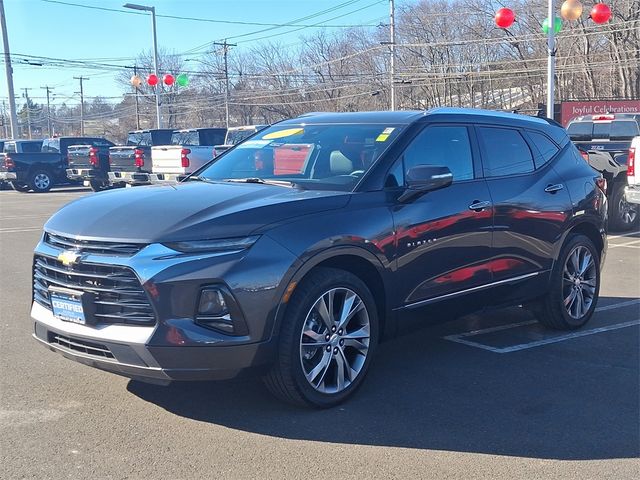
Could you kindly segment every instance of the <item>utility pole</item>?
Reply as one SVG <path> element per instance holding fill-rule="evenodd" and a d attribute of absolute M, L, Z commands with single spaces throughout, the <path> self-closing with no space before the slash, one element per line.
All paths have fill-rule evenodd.
<path fill-rule="evenodd" d="M 40 88 L 46 90 L 47 100 L 47 118 L 48 132 L 48 136 L 51 137 L 53 136 L 52 129 L 51 115 L 50 108 L 50 95 L 51 87 L 47 86 L 43 87 Z"/>
<path fill-rule="evenodd" d="M 4 138 L 9 138 L 7 125 L 6 112 L 6 103 L 3 99 L 2 108 L 2 119 L 4 135 Z"/>
<path fill-rule="evenodd" d="M 138 92 L 138 87 L 134 85 L 135 99 L 136 124 L 136 130 L 140 130 L 140 120 L 139 113 Z M 137 75 L 137 66 L 134 65 L 133 69 L 134 71 L 134 75 Z"/>
<path fill-rule="evenodd" d="M 554 35 L 555 35 L 555 0 L 548 0 L 548 15 L 547 19 L 548 31 L 547 37 L 548 55 L 547 84 L 547 117 L 554 120 L 555 84 L 555 60 L 556 52 Z"/>
<path fill-rule="evenodd" d="M 6 20 L 3 0 L 0 0 L 0 22 L 2 31 L 4 51 L 4 59 L 7 82 L 8 90 L 11 131 L 11 138 L 14 139 L 19 135 L 16 109 L 14 88 L 13 81 L 13 72 L 11 63 Z"/>
<path fill-rule="evenodd" d="M 214 42 L 211 44 L 223 47 L 224 67 L 225 83 L 225 118 L 226 128 L 229 129 L 229 102 L 230 92 L 229 85 L 228 62 L 228 48 L 237 46 L 237 44 L 229 44 L 225 38 L 223 43 Z"/>
<path fill-rule="evenodd" d="M 75 79 L 79 80 L 80 84 L 80 91 L 74 93 L 79 93 L 81 101 L 80 105 L 81 123 L 81 131 L 80 135 L 84 137 L 84 102 L 83 85 L 83 81 L 86 80 L 90 80 L 90 79 L 86 77 L 81 76 L 79 77 L 72 77 Z"/>
<path fill-rule="evenodd" d="M 395 9 L 394 0 L 390 0 L 390 62 L 390 69 L 389 73 L 390 79 L 390 111 L 396 111 L 395 92 L 395 46 L 396 42 L 395 29 Z"/>
<path fill-rule="evenodd" d="M 31 90 L 31 88 L 23 88 L 24 92 L 24 96 L 26 100 L 26 112 L 27 116 L 28 134 L 28 139 L 32 139 L 31 121 L 30 116 L 30 103 L 28 95 L 28 90 Z"/>

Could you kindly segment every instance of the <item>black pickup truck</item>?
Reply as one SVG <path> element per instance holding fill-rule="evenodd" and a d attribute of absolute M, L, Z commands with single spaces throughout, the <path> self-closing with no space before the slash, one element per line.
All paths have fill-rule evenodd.
<path fill-rule="evenodd" d="M 94 142 L 106 142 L 104 138 L 94 137 L 58 137 L 44 140 L 40 151 L 31 153 L 3 153 L 0 165 L 0 178 L 9 182 L 15 190 L 23 192 L 31 190 L 35 192 L 47 192 L 56 184 L 69 182 L 66 174 L 68 146 L 82 144 L 90 144 Z"/>
<path fill-rule="evenodd" d="M 109 158 L 109 149 L 116 144 L 107 140 L 102 139 L 85 145 L 73 145 L 68 147 L 68 166 L 66 170 L 67 176 L 70 180 L 78 181 L 82 181 L 85 186 L 90 186 L 93 191 L 99 191 L 109 187 L 108 172 L 110 171 Z"/>
<path fill-rule="evenodd" d="M 110 170 L 108 174 L 109 184 L 117 187 L 138 185 L 150 183 L 149 175 L 152 171 L 151 147 L 155 145 L 165 145 L 170 144 L 173 129 L 153 129 L 129 132 L 126 145 L 111 147 L 109 153 Z"/>
<path fill-rule="evenodd" d="M 582 153 L 583 157 L 593 168 L 601 173 L 607 182 L 607 189 L 606 193 L 609 198 L 609 225 L 612 230 L 625 231 L 636 228 L 640 222 L 640 213 L 638 205 L 627 202 L 624 194 L 627 183 L 627 174 L 628 152 L 634 137 L 640 135 L 640 114 L 602 114 L 575 118 L 566 128 L 572 141 Z"/>

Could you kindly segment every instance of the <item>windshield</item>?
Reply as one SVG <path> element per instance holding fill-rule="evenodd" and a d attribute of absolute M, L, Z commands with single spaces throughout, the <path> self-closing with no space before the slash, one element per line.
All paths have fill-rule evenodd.
<path fill-rule="evenodd" d="M 292 182 L 302 188 L 324 190 L 351 191 L 360 179 L 372 166 L 385 149 L 394 141 L 401 129 L 399 125 L 346 124 L 298 125 L 272 126 L 259 133 L 251 139 L 226 152 L 217 160 L 196 174 L 198 178 L 216 181 L 251 179 L 276 180 Z"/>
<path fill-rule="evenodd" d="M 225 141 L 225 145 L 236 145 L 255 133 L 256 131 L 260 130 L 260 126 L 256 128 L 236 129 L 230 129 L 227 133 Z"/>

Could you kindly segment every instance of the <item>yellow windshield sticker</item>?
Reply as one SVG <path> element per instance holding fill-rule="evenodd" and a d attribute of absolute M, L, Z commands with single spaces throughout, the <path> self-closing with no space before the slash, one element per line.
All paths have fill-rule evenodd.
<path fill-rule="evenodd" d="M 261 139 L 267 140 L 278 139 L 287 137 L 303 133 L 304 129 L 302 128 L 293 128 L 291 129 L 287 129 L 274 132 L 265 135 Z"/>
<path fill-rule="evenodd" d="M 382 133 L 378 135 L 377 139 L 376 137 L 376 142 L 383 142 L 387 141 L 387 140 L 391 134 L 395 129 L 394 127 L 389 127 L 384 129 Z"/>

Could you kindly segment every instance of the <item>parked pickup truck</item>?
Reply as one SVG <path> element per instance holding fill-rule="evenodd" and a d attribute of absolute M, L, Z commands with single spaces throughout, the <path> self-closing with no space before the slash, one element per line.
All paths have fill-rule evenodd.
<path fill-rule="evenodd" d="M 149 184 L 150 180 L 149 175 L 152 169 L 151 147 L 155 145 L 167 145 L 171 142 L 172 129 L 154 129 L 129 132 L 126 146 L 114 146 L 109 149 L 109 155 L 110 171 L 108 172 L 109 184 L 118 187 Z"/>
<path fill-rule="evenodd" d="M 628 203 L 633 205 L 637 210 L 640 203 L 640 170 L 637 170 L 636 160 L 640 157 L 640 136 L 638 136 L 633 139 L 628 155 L 627 180 L 627 186 L 625 189 L 625 199 Z"/>
<path fill-rule="evenodd" d="M 224 142 L 227 130 L 223 128 L 197 128 L 199 129 L 178 130 L 173 132 L 171 139 L 171 145 L 153 146 L 151 150 L 152 166 L 151 183 L 173 182 L 177 181 L 182 177 L 197 170 L 213 158 L 212 151 L 213 147 Z"/>
<path fill-rule="evenodd" d="M 638 205 L 629 203 L 626 199 L 625 192 L 628 180 L 627 169 L 629 151 L 633 138 L 640 135 L 640 114 L 603 114 L 598 115 L 579 117 L 571 121 L 567 127 L 570 138 L 593 168 L 601 173 L 607 182 L 607 195 L 609 199 L 609 225 L 612 230 L 626 231 L 637 227 L 640 220 Z"/>
<path fill-rule="evenodd" d="M 82 181 L 85 186 L 89 186 L 94 191 L 99 191 L 109 187 L 108 173 L 110 169 L 109 162 L 109 148 L 116 144 L 107 140 L 101 140 L 85 145 L 77 145 L 69 146 L 67 155 L 68 165 L 66 172 L 68 179 L 76 181 Z"/>
<path fill-rule="evenodd" d="M 224 143 L 220 145 L 216 145 L 213 149 L 213 159 L 225 151 L 236 145 L 255 133 L 267 127 L 269 125 L 249 125 L 247 126 L 232 127 L 228 129 L 225 138 Z"/>
<path fill-rule="evenodd" d="M 14 189 L 23 192 L 31 190 L 35 192 L 47 192 L 56 184 L 69 182 L 66 175 L 68 146 L 82 144 L 88 144 L 99 141 L 106 142 L 104 138 L 94 137 L 57 137 L 43 140 L 40 151 L 35 152 L 11 153 L 3 153 L 0 163 L 0 178 L 9 181 Z"/>

